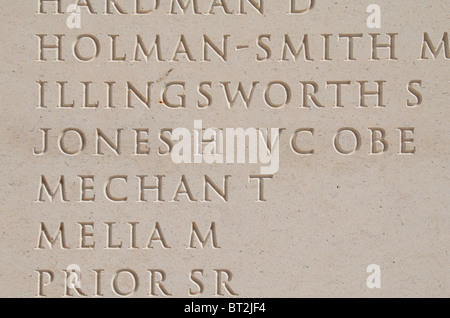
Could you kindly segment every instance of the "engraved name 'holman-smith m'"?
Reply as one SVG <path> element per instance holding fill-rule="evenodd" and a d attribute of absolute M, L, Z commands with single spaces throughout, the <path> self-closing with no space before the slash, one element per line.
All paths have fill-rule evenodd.
<path fill-rule="evenodd" d="M 208 62 L 217 61 L 228 62 L 232 55 L 237 55 L 243 49 L 249 49 L 256 62 L 280 61 L 285 62 L 303 61 L 324 63 L 335 60 L 342 60 L 348 62 L 362 60 L 377 61 L 383 59 L 394 61 L 399 59 L 397 55 L 397 43 L 398 33 L 370 33 L 308 34 L 288 34 L 280 35 L 264 34 L 256 35 L 254 39 L 248 39 L 242 44 L 242 38 L 233 37 L 229 34 L 213 37 L 206 34 L 195 33 L 192 37 L 181 33 L 175 37 L 162 34 L 157 34 L 149 36 L 138 34 L 131 36 L 134 40 L 131 48 L 129 41 L 117 34 L 107 34 L 100 36 L 92 34 L 80 34 L 76 36 L 61 34 L 36 34 L 38 41 L 38 54 L 37 61 L 46 62 L 51 55 L 54 61 L 63 62 L 69 57 L 80 62 L 91 62 L 101 60 L 114 63 L 123 62 L 139 63 L 146 62 Z M 431 35 L 424 31 L 422 41 L 421 51 L 417 50 L 418 60 L 425 60 L 438 57 L 444 50 L 444 57 L 450 60 L 450 52 L 448 32 Z M 343 41 L 347 43 L 342 48 L 337 44 Z M 366 49 L 364 54 L 360 52 L 359 47 Z"/>

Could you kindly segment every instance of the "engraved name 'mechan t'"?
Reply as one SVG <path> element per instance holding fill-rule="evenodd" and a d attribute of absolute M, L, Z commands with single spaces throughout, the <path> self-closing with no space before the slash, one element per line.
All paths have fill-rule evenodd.
<path fill-rule="evenodd" d="M 269 133 L 269 129 L 244 128 L 226 128 L 224 129 L 212 128 L 203 129 L 202 120 L 195 120 L 193 133 L 187 128 L 178 128 L 174 129 L 171 135 L 171 140 L 175 142 L 171 154 L 171 158 L 174 163 L 194 163 L 199 164 L 206 163 L 208 164 L 225 163 L 229 164 L 238 163 L 262 164 L 260 170 L 262 174 L 275 174 L 278 172 L 280 163 L 279 156 L 280 128 L 271 128 Z M 192 154 L 192 141 L 194 151 Z M 247 149 L 248 151 L 248 162 L 247 159 Z"/>

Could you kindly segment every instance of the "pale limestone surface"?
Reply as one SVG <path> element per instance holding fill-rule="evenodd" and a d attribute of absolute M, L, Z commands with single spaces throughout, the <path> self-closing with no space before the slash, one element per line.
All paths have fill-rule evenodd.
<path fill-rule="evenodd" d="M 247 4 L 247 15 L 224 15 L 219 7 L 214 15 L 168 15 L 170 1 L 162 1 L 157 13 L 149 15 L 104 15 L 104 1 L 92 0 L 99 15 L 90 15 L 83 7 L 81 29 L 71 29 L 66 26 L 67 15 L 53 15 L 54 5 L 46 3 L 47 15 L 38 15 L 38 0 L 3 0 L 1 16 L 1 144 L 1 210 L 0 296 L 5 297 L 34 297 L 38 295 L 38 268 L 54 271 L 55 279 L 44 291 L 48 297 L 64 296 L 64 268 L 77 263 L 82 269 L 82 289 L 89 297 L 95 294 L 94 269 L 103 269 L 102 294 L 108 297 L 118 296 L 111 289 L 111 279 L 119 269 L 132 269 L 139 277 L 140 283 L 135 298 L 149 295 L 149 269 L 161 269 L 167 274 L 164 285 L 174 297 L 189 297 L 189 288 L 197 292 L 197 286 L 188 278 L 193 269 L 204 269 L 204 298 L 215 295 L 215 269 L 226 269 L 234 273 L 230 286 L 242 297 L 337 297 L 450 296 L 450 287 L 449 142 L 449 61 L 442 50 L 437 59 L 420 60 L 425 31 L 437 46 L 449 28 L 450 3 L 444 0 L 360 1 L 319 1 L 309 13 L 288 16 L 289 1 L 266 1 L 265 15 L 260 15 Z M 282 128 L 279 172 L 264 186 L 266 202 L 257 202 L 257 181 L 249 181 L 249 175 L 259 174 L 259 164 L 174 164 L 168 156 L 158 156 L 157 150 L 165 145 L 157 138 L 160 129 L 181 127 L 192 128 L 194 120 L 202 119 L 205 127 Z M 133 62 L 136 33 L 149 42 L 159 33 L 164 59 L 171 60 L 180 34 L 184 34 L 196 61 L 166 61 Z M 56 147 L 57 137 L 65 128 L 78 128 L 86 134 L 86 150 L 78 156 L 65 156 Z M 79 34 L 92 34 L 98 38 L 102 47 L 99 57 L 91 62 L 79 62 L 71 52 L 73 42 Z M 362 144 L 356 155 L 339 155 L 333 147 L 333 137 L 341 127 L 351 127 L 361 132 Z M 292 100 L 288 105 L 275 109 L 268 107 L 263 100 L 265 86 L 272 81 L 284 81 L 292 88 Z M 251 106 L 247 110 L 241 99 L 229 110 L 220 82 L 230 82 L 233 91 L 241 80 L 247 90 L 252 82 L 259 81 Z M 171 109 L 159 103 L 164 83 L 185 81 L 186 109 Z M 284 34 L 289 34 L 295 46 L 308 33 L 312 61 L 305 61 L 302 53 L 297 61 L 280 61 Z M 149 184 L 155 175 L 165 175 L 162 194 L 165 202 L 153 203 L 154 193 L 147 192 L 149 202 L 137 202 L 139 195 L 137 175 L 149 175 Z M 214 221 L 220 249 L 212 249 L 209 241 L 204 249 L 188 249 L 191 222 L 196 222 L 203 234 Z M 368 108 L 359 108 L 359 87 L 356 81 L 369 81 L 373 90 L 375 80 L 384 80 L 384 108 L 374 108 L 376 100 L 368 97 Z M 112 137 L 116 129 L 123 128 L 122 153 L 119 157 L 103 144 L 104 156 L 95 155 L 95 132 L 98 127 Z M 55 51 L 46 51 L 47 62 L 39 61 L 39 39 L 36 34 L 63 34 L 63 62 L 53 62 Z M 41 175 L 54 187 L 61 175 L 65 176 L 68 203 L 62 203 L 58 194 L 53 202 L 37 202 Z M 54 235 L 60 223 L 64 221 L 68 250 L 62 250 L 58 242 L 53 249 L 37 249 L 41 221 Z M 226 63 L 209 50 L 211 62 L 201 62 L 203 33 L 219 44 L 224 35 L 230 35 L 228 57 Z M 370 61 L 372 39 L 369 33 L 381 33 L 380 42 L 388 42 L 387 33 L 396 33 L 396 60 L 388 60 L 388 49 L 379 50 L 380 61 Z M 147 82 L 154 82 L 150 110 L 133 98 L 134 109 L 125 109 L 127 80 L 143 93 Z M 208 176 L 221 187 L 223 175 L 230 175 L 228 203 L 210 191 L 212 202 L 203 202 L 203 175 Z M 318 97 L 326 107 L 301 108 L 302 90 L 299 81 L 316 81 L 319 86 Z M 370 155 L 370 131 L 372 127 L 384 128 L 389 150 L 382 155 Z M 314 155 L 297 155 L 290 147 L 291 136 L 298 128 L 314 128 L 314 137 L 302 134 L 302 147 L 315 149 Z M 149 156 L 134 156 L 134 128 L 149 128 Z M 128 202 L 116 203 L 106 200 L 102 188 L 110 176 L 128 176 L 128 184 L 118 181 L 112 186 L 115 193 L 128 197 Z M 79 250 L 80 222 L 94 222 L 94 250 Z M 415 154 L 400 155 L 400 127 L 414 127 Z M 80 175 L 94 175 L 95 202 L 80 202 Z M 366 7 L 376 2 L 382 9 L 382 29 L 368 29 Z M 334 88 L 326 88 L 326 81 L 352 81 L 342 94 L 344 108 L 334 108 Z M 203 80 L 212 82 L 213 105 L 204 109 L 197 108 L 197 101 L 206 102 L 196 89 Z M 257 45 L 258 35 L 271 34 L 272 60 L 257 62 L 256 54 L 265 55 Z M 368 289 L 366 267 L 372 263 L 381 266 L 381 289 Z M 100 101 L 99 109 L 82 109 L 83 87 L 80 82 L 92 81 L 91 99 Z M 190 202 L 182 195 L 179 202 L 171 202 L 184 174 L 197 202 Z M 346 61 L 347 41 L 337 36 L 345 33 L 362 33 L 362 39 L 355 39 L 355 61 Z M 170 250 L 155 241 L 153 249 L 144 249 L 152 232 L 155 222 L 159 223 Z M 415 86 L 423 96 L 423 104 L 408 108 L 407 100 L 416 101 L 406 88 L 410 80 L 422 80 L 422 87 Z M 67 81 L 66 101 L 75 101 L 75 109 L 58 109 L 58 81 Z M 127 54 L 126 62 L 109 62 L 111 40 L 106 34 L 119 34 L 117 55 Z M 115 222 L 113 244 L 123 240 L 123 249 L 106 249 L 106 222 Z M 40 157 L 32 152 L 42 144 L 42 128 L 51 128 L 49 151 Z M 105 109 L 107 80 L 116 82 L 115 109 Z M 331 34 L 330 47 L 333 61 L 323 61 L 322 34 Z M 137 222 L 137 249 L 129 249 L 129 222 Z M 39 108 L 39 87 L 36 81 L 48 81 L 44 109 Z M 118 281 L 119 288 L 125 292 L 131 288 L 129 277 L 123 274 Z M 199 0 L 201 12 L 213 1 Z M 229 0 L 230 9 L 238 10 L 238 1 Z M 248 45 L 249 49 L 235 50 L 236 45 Z M 273 99 L 282 99 L 274 87 Z M 127 12 L 134 8 L 125 0 Z M 72 1 L 63 1 L 64 11 Z"/>

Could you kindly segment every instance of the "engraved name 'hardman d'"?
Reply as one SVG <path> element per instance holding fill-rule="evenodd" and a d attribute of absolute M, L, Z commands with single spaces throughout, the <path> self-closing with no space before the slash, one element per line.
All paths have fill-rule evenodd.
<path fill-rule="evenodd" d="M 266 13 L 266 8 L 271 5 L 283 6 L 288 14 L 302 14 L 308 12 L 315 7 L 316 0 L 285 0 L 276 2 L 264 0 L 94 0 L 80 0 L 75 3 L 81 11 L 82 8 L 85 13 L 96 15 L 96 14 L 109 15 L 115 14 L 122 15 L 151 15 L 162 12 L 168 15 L 186 14 L 199 15 L 213 15 L 217 14 L 232 15 L 240 15 L 255 14 L 262 15 Z M 63 0 L 38 0 L 38 14 L 46 14 L 51 13 L 62 14 L 66 13 L 65 9 L 70 2 Z"/>

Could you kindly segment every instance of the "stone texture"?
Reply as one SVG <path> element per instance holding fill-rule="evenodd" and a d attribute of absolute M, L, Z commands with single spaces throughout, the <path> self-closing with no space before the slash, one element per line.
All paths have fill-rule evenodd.
<path fill-rule="evenodd" d="M 145 297 L 149 292 L 149 269 L 163 269 L 167 275 L 164 285 L 174 297 L 189 297 L 189 288 L 196 292 L 197 286 L 188 278 L 192 269 L 204 269 L 205 298 L 216 294 L 214 269 L 226 269 L 234 273 L 230 285 L 241 297 L 414 297 L 449 297 L 449 165 L 449 62 L 442 51 L 438 57 L 420 61 L 424 32 L 437 44 L 448 29 L 450 4 L 446 1 L 376 1 L 382 9 L 382 29 L 369 29 L 366 24 L 368 1 L 320 1 L 310 12 L 300 15 L 287 15 L 288 1 L 278 6 L 268 2 L 263 16 L 247 5 L 248 15 L 224 15 L 218 7 L 216 15 L 167 15 L 169 4 L 165 0 L 156 13 L 147 16 L 125 15 L 103 15 L 104 2 L 93 0 L 99 15 L 89 15 L 83 7 L 81 29 L 71 29 L 66 26 L 67 15 L 37 15 L 38 1 L 2 1 L 1 83 L 1 213 L 0 296 L 5 297 L 33 297 L 38 295 L 38 269 L 54 270 L 55 280 L 44 290 L 48 297 L 64 296 L 64 268 L 77 263 L 82 269 L 82 290 L 91 297 L 95 292 L 94 269 L 103 269 L 102 292 L 104 296 L 117 296 L 111 289 L 111 278 L 120 269 L 132 269 L 140 278 L 140 287 L 132 296 Z M 259 164 L 174 164 L 168 156 L 158 156 L 158 147 L 164 147 L 157 134 L 162 128 L 193 127 L 194 120 L 202 119 L 205 127 L 286 128 L 281 137 L 280 170 L 265 186 L 266 202 L 257 202 L 257 181 L 249 181 L 249 175 L 259 175 Z M 132 62 L 136 33 L 149 40 L 160 34 L 164 59 L 170 60 L 180 34 L 184 34 L 196 61 L 160 62 Z M 86 134 L 86 150 L 78 156 L 64 156 L 56 147 L 57 136 L 66 128 L 78 128 Z M 91 62 L 78 62 L 71 53 L 72 43 L 80 33 L 98 36 L 102 48 L 99 57 Z M 352 127 L 361 133 L 362 149 L 350 156 L 339 155 L 333 147 L 333 137 L 341 127 Z M 186 81 L 187 108 L 171 109 L 160 103 L 160 92 L 165 82 Z M 264 103 L 264 89 L 270 81 L 284 81 L 292 88 L 292 101 L 287 105 L 274 110 Z M 260 82 L 251 105 L 247 110 L 240 99 L 229 110 L 221 82 L 229 82 L 234 90 L 240 80 L 247 89 L 254 80 Z M 203 233 L 215 221 L 220 248 L 188 249 L 191 222 L 196 222 Z M 162 203 L 153 203 L 154 193 L 148 192 L 149 203 L 138 202 L 138 176 L 165 175 Z M 301 53 L 298 61 L 280 61 L 284 34 L 289 34 L 295 46 L 308 33 L 313 61 L 306 61 Z M 359 81 L 385 80 L 384 108 L 374 107 L 375 99 L 368 97 L 368 108 L 359 108 Z M 46 176 L 53 187 L 64 174 L 70 203 L 62 203 L 59 196 L 52 202 L 37 202 L 41 175 Z M 41 221 L 53 235 L 61 222 L 65 222 L 66 240 L 71 249 L 37 249 Z M 104 156 L 94 155 L 96 127 L 113 137 L 116 128 L 124 128 L 121 155 L 117 156 L 103 144 Z M 63 34 L 63 62 L 53 62 L 54 52 L 46 51 L 47 62 L 39 61 L 39 39 L 36 34 Z M 230 44 L 227 63 L 209 51 L 211 62 L 201 62 L 203 33 L 218 43 L 228 33 Z M 134 109 L 125 109 L 127 80 L 143 91 L 147 82 L 153 82 L 151 110 L 133 98 Z M 212 202 L 202 202 L 204 174 L 221 186 L 223 175 L 230 175 L 228 203 L 211 192 Z M 380 43 L 388 40 L 386 33 L 396 33 L 396 60 L 389 60 L 386 48 L 379 50 L 380 61 L 370 61 L 372 40 L 369 33 L 380 33 Z M 299 81 L 316 81 L 320 88 L 318 95 L 325 107 L 301 108 L 302 90 Z M 370 155 L 370 130 L 373 126 L 386 130 L 389 151 L 380 155 Z M 110 176 L 128 175 L 128 184 L 117 181 L 112 189 L 129 197 L 128 202 L 114 203 L 104 198 L 103 186 Z M 314 128 L 314 136 L 303 135 L 304 147 L 315 149 L 314 155 L 296 155 L 290 146 L 291 135 L 299 128 Z M 80 182 L 78 175 L 94 175 L 96 202 L 79 202 Z M 149 128 L 149 156 L 134 156 L 134 128 Z M 94 250 L 79 250 L 80 222 L 94 222 Z M 414 127 L 414 155 L 400 155 L 400 127 Z M 334 89 L 326 87 L 326 81 L 353 81 L 343 94 L 344 108 L 333 108 Z M 197 108 L 197 101 L 206 102 L 196 89 L 201 81 L 212 81 L 213 106 L 203 109 Z M 265 52 L 255 44 L 260 34 L 271 34 L 272 59 L 262 62 L 256 61 L 256 55 Z M 381 266 L 382 289 L 368 289 L 366 268 L 370 263 Z M 153 249 L 144 249 L 155 223 L 159 222 L 170 249 L 165 249 L 156 241 Z M 196 202 L 189 202 L 183 195 L 178 202 L 171 202 L 182 175 L 186 176 Z M 421 80 L 423 103 L 416 107 L 407 107 L 407 100 L 416 100 L 406 89 L 410 80 Z M 92 81 L 91 98 L 101 101 L 98 109 L 82 109 L 83 87 L 79 82 Z M 127 62 L 109 62 L 110 40 L 107 34 L 119 34 L 118 55 L 127 52 Z M 338 34 L 363 33 L 362 39 L 355 39 L 355 61 L 346 61 L 347 40 L 338 40 Z M 75 100 L 75 109 L 58 109 L 58 81 L 67 81 L 66 101 Z M 114 243 L 123 240 L 123 249 L 106 250 L 106 222 L 115 222 Z M 32 152 L 42 144 L 41 128 L 51 128 L 49 152 L 40 157 Z M 106 81 L 116 81 L 115 109 L 106 109 Z M 330 45 L 333 61 L 323 61 L 323 34 L 332 34 Z M 137 250 L 129 249 L 129 222 L 137 222 Z M 39 80 L 48 82 L 45 98 L 47 109 L 38 108 Z M 122 275 L 118 281 L 122 291 L 131 289 L 129 277 Z M 274 87 L 273 98 L 280 100 L 284 96 Z M 231 9 L 238 11 L 237 1 L 229 1 Z M 46 10 L 53 13 L 54 5 L 46 2 Z M 248 49 L 236 50 L 235 45 L 249 45 Z M 202 8 L 208 7 L 208 1 L 199 1 Z M 63 1 L 64 11 L 71 2 Z M 174 100 L 175 88 L 169 97 Z"/>

